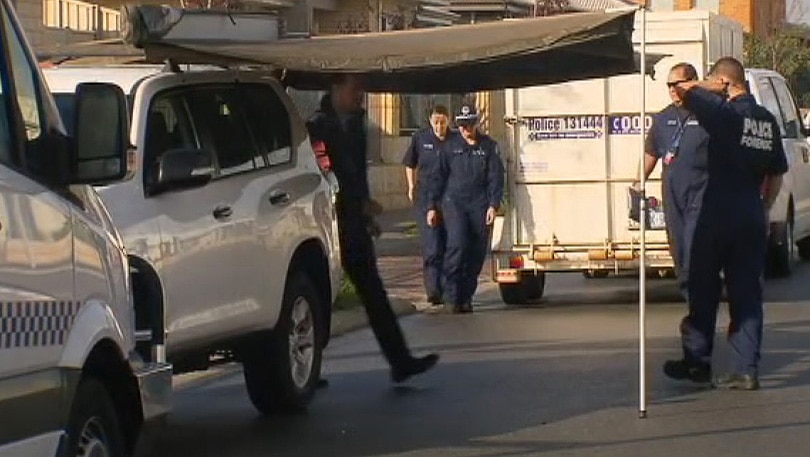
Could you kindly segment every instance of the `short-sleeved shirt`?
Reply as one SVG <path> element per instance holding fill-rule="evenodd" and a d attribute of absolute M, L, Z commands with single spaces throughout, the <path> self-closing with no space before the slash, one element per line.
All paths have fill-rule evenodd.
<path fill-rule="evenodd" d="M 653 117 L 653 122 L 647 138 L 647 151 L 662 161 L 664 186 L 667 192 L 664 197 L 666 205 L 673 205 L 681 211 L 686 211 L 688 206 L 697 206 L 701 203 L 708 180 L 708 153 L 709 135 L 700 125 L 695 115 L 682 107 L 672 104 Z"/>
<path fill-rule="evenodd" d="M 779 125 L 773 115 L 765 108 L 756 103 L 754 97 L 748 94 L 729 100 L 700 88 L 694 88 L 687 92 L 685 100 L 686 104 L 710 135 L 708 163 L 710 178 L 704 202 L 711 214 L 733 220 L 742 217 L 761 218 L 763 213 L 760 191 L 761 185 L 767 175 L 783 175 L 788 169 L 788 163 L 783 147 Z"/>
<path fill-rule="evenodd" d="M 406 151 L 403 160 L 403 164 L 407 167 L 417 170 L 417 204 L 426 204 L 429 184 L 431 179 L 435 179 L 440 162 L 440 157 L 447 144 L 447 139 L 452 134 L 448 130 L 447 137 L 443 140 L 436 136 L 430 127 L 419 130 L 413 134 L 410 145 Z"/>

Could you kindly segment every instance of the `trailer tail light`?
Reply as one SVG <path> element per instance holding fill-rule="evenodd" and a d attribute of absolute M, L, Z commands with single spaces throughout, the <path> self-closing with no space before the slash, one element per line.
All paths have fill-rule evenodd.
<path fill-rule="evenodd" d="M 331 170 L 331 161 L 327 153 L 326 146 L 323 141 L 315 141 L 312 145 L 318 165 L 322 171 L 327 171 Z"/>
<path fill-rule="evenodd" d="M 509 268 L 512 269 L 523 269 L 524 267 L 524 261 L 523 257 L 519 255 L 514 255 L 516 256 L 511 256 L 509 260 Z"/>

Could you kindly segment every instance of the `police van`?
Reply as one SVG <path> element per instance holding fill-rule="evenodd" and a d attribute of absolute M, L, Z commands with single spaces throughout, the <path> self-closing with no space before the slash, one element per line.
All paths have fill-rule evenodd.
<path fill-rule="evenodd" d="M 121 240 L 107 212 L 91 185 L 107 183 L 128 177 L 128 120 L 123 92 L 115 86 L 89 83 L 77 89 L 77 109 L 73 120 L 76 134 L 69 138 L 37 66 L 12 7 L 7 0 L 0 1 L 0 456 L 132 456 L 147 451 L 149 435 L 168 413 L 171 388 L 171 365 L 160 361 L 145 364 L 136 351 L 136 333 L 127 257 Z"/>

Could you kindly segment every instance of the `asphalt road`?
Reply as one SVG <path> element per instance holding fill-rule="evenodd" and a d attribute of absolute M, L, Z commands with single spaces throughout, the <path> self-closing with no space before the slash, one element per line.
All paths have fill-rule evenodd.
<path fill-rule="evenodd" d="M 492 284 L 483 286 L 476 314 L 468 316 L 415 315 L 401 321 L 416 352 L 439 351 L 443 358 L 436 370 L 403 387 L 393 388 L 370 331 L 364 330 L 333 340 L 324 367 L 331 386 L 318 394 L 308 413 L 293 417 L 262 418 L 250 407 L 239 372 L 184 388 L 176 396 L 175 411 L 154 455 L 159 456 L 472 456 L 748 456 L 807 455 L 810 432 L 810 266 L 801 266 L 791 280 L 767 281 L 766 336 L 762 367 L 763 391 L 728 393 L 668 381 L 659 372 L 664 359 L 680 356 L 676 328 L 684 310 L 671 280 L 649 280 L 648 337 L 649 419 L 637 419 L 638 358 L 637 291 L 635 278 L 585 279 L 578 275 L 551 276 L 544 302 L 530 307 L 508 308 L 500 304 Z M 718 323 L 717 366 L 722 368 L 727 348 L 722 336 L 728 317 L 724 312 Z"/>

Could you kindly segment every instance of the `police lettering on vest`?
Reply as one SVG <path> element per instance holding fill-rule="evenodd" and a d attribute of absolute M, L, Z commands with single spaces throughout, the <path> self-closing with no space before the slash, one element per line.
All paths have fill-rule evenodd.
<path fill-rule="evenodd" d="M 773 124 L 769 121 L 758 120 L 746 117 L 744 118 L 743 129 L 740 145 L 746 147 L 768 152 L 773 152 Z"/>

